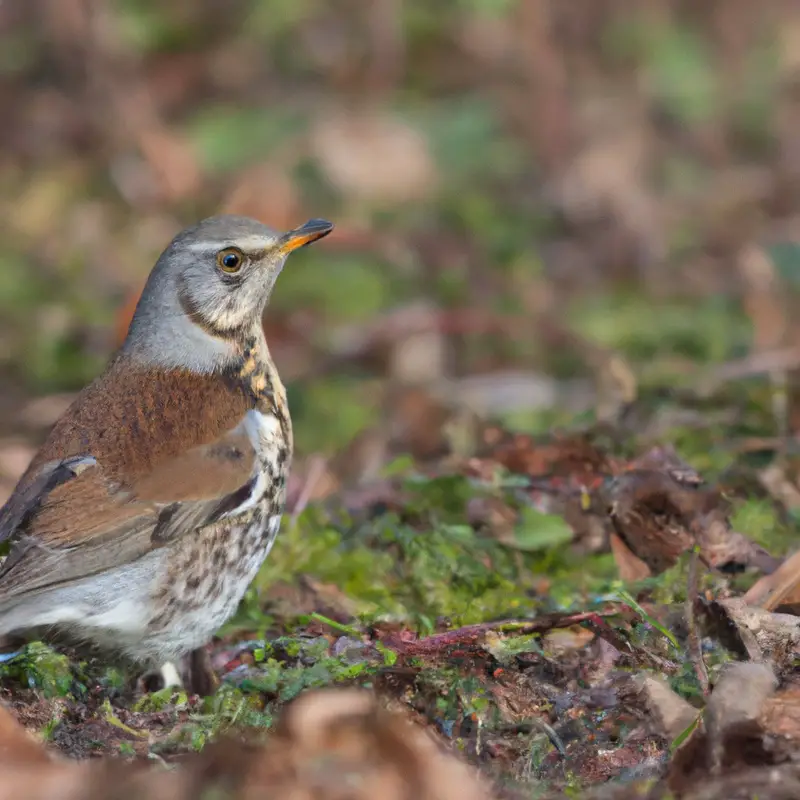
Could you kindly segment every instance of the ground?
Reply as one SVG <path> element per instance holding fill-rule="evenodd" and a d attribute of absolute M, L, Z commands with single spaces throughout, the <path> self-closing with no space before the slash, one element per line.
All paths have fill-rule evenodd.
<path fill-rule="evenodd" d="M 256 795 L 351 797 L 664 798 L 798 797 L 796 703 L 798 482 L 800 207 L 798 11 L 796 2 L 629 0 L 408 0 L 274 1 L 33 0 L 0 4 L 2 94 L 8 113 L 0 130 L 0 217 L 5 221 L 0 276 L 0 497 L 6 498 L 49 428 L 123 338 L 141 286 L 157 255 L 180 228 L 212 213 L 245 213 L 283 230 L 322 216 L 337 227 L 319 246 L 297 254 L 281 276 L 264 320 L 271 351 L 287 386 L 296 435 L 296 460 L 281 537 L 238 613 L 209 647 L 222 687 L 209 699 L 169 692 L 138 696 L 115 666 L 33 646 L 0 675 L 7 716 L 0 719 L 3 766 L 0 796 L 87 797 L 130 787 L 129 796 Z"/>
<path fill-rule="evenodd" d="M 389 465 L 370 492 L 341 492 L 290 511 L 279 543 L 236 616 L 210 647 L 223 684 L 212 698 L 191 697 L 172 689 L 134 696 L 118 671 L 106 664 L 74 661 L 38 644 L 4 668 L 3 695 L 17 719 L 54 749 L 76 759 L 99 756 L 181 762 L 221 738 L 262 736 L 303 691 L 324 687 L 363 687 L 439 739 L 447 749 L 478 768 L 499 797 L 587 796 L 600 785 L 617 788 L 620 797 L 690 796 L 698 775 L 708 779 L 716 759 L 727 771 L 695 796 L 724 796 L 712 786 L 738 768 L 749 775 L 758 766 L 792 765 L 797 727 L 792 718 L 800 689 L 794 678 L 800 623 L 790 612 L 796 600 L 797 569 L 788 563 L 775 572 L 794 535 L 794 519 L 762 487 L 764 470 L 737 454 L 714 479 L 699 475 L 668 443 L 639 450 L 637 436 L 604 423 L 538 437 L 513 433 L 494 424 L 478 426 L 474 452 L 415 462 L 405 458 Z"/>

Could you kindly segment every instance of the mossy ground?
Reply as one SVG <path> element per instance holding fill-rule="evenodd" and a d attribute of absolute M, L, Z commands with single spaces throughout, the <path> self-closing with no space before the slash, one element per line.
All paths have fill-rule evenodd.
<path fill-rule="evenodd" d="M 332 5 L 305 0 L 176 3 L 128 0 L 104 4 L 101 18 L 65 26 L 56 5 L 33 0 L 6 24 L 0 61 L 10 113 L 0 131 L 0 213 L 5 224 L 0 270 L 0 489 L 6 496 L 56 416 L 50 393 L 75 391 L 99 371 L 115 345 L 115 313 L 136 294 L 155 257 L 179 227 L 225 208 L 289 228 L 310 217 L 330 217 L 338 229 L 318 247 L 297 254 L 281 276 L 265 319 L 272 352 L 286 381 L 295 425 L 299 480 L 309 457 L 330 459 L 333 490 L 286 519 L 278 542 L 238 612 L 211 646 L 224 685 L 213 699 L 167 691 L 139 698 L 112 664 L 76 661 L 37 645 L 1 669 L 3 693 L 23 722 L 67 754 L 177 759 L 225 731 L 256 734 L 270 727 L 285 702 L 312 685 L 372 685 L 507 786 L 520 785 L 529 798 L 560 789 L 573 796 L 609 778 L 645 782 L 672 743 L 642 731 L 643 710 L 624 679 L 641 671 L 665 674 L 677 693 L 700 708 L 704 690 L 692 664 L 683 616 L 692 562 L 688 553 L 661 574 L 624 584 L 607 543 L 592 538 L 608 514 L 601 500 L 607 477 L 596 463 L 569 462 L 550 484 L 533 488 L 524 469 L 495 466 L 467 424 L 426 413 L 419 432 L 391 405 L 411 371 L 435 396 L 466 403 L 475 378 L 484 390 L 475 406 L 516 434 L 590 433 L 598 454 L 626 463 L 655 445 L 667 445 L 732 501 L 732 527 L 782 556 L 798 534 L 798 510 L 766 490 L 761 469 L 777 462 L 791 486 L 797 475 L 796 420 L 776 372 L 721 379 L 716 370 L 765 347 L 794 346 L 800 250 L 793 242 L 798 207 L 796 58 L 792 55 L 800 20 L 791 4 L 696 4 L 659 0 L 634 8 L 625 0 L 407 2 Z M 365 431 L 401 431 L 386 447 L 379 476 L 388 482 L 377 503 L 350 492 L 364 468 L 353 442 Z M 702 573 L 696 588 L 711 597 L 743 591 L 755 578 L 746 571 Z M 404 346 L 420 303 L 431 310 L 424 343 L 406 360 Z M 711 676 L 731 655 L 709 637 L 702 650 Z M 769 286 L 752 278 L 753 263 L 771 274 Z M 556 619 L 555 628 L 525 628 L 543 618 Z M 526 379 L 523 395 L 508 374 Z"/>
<path fill-rule="evenodd" d="M 640 731 L 646 713 L 624 676 L 648 672 L 666 677 L 673 690 L 701 710 L 705 696 L 689 652 L 683 613 L 687 590 L 688 553 L 664 573 L 628 585 L 619 580 L 613 557 L 603 549 L 581 553 L 561 516 L 537 511 L 521 491 L 523 479 L 498 467 L 486 481 L 455 467 L 422 468 L 406 460 L 389 469 L 395 502 L 349 507 L 341 496 L 311 505 L 285 524 L 279 541 L 238 611 L 213 644 L 213 661 L 224 680 L 215 697 L 199 698 L 171 689 L 134 698 L 120 673 L 99 662 L 75 663 L 42 645 L 31 645 L 22 656 L 1 668 L 6 695 L 53 745 L 75 754 L 99 753 L 176 759 L 224 733 L 259 735 L 271 727 L 284 704 L 306 689 L 332 685 L 365 685 L 411 711 L 418 720 L 492 775 L 498 784 L 540 794 L 562 789 L 569 795 L 603 780 L 631 780 L 668 756 L 672 742 Z M 795 520 L 782 514 L 771 499 L 741 494 L 733 499 L 733 525 L 777 554 L 786 550 L 797 531 Z M 467 522 L 467 506 L 477 498 L 493 498 L 520 512 L 510 538 Z M 710 456 L 707 447 L 672 431 L 680 450 L 708 466 L 707 478 L 722 478 L 733 463 L 746 469 L 746 459 Z M 753 581 L 753 574 L 702 573 L 699 589 L 714 596 L 743 589 Z M 712 639 L 706 639 L 703 658 L 711 679 L 733 655 Z M 620 454 L 637 450 L 635 438 L 617 447 Z M 529 632 L 525 627 L 550 617 L 554 623 Z"/>

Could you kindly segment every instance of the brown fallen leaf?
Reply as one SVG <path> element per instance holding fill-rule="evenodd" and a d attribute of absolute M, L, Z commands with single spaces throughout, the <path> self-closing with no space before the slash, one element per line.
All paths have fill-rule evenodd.
<path fill-rule="evenodd" d="M 609 543 L 618 571 L 621 580 L 627 582 L 635 582 L 651 576 L 652 572 L 646 562 L 636 556 L 620 537 L 612 531 L 609 536 Z"/>
<path fill-rule="evenodd" d="M 704 715 L 704 727 L 696 729 L 686 742 L 676 751 L 669 769 L 667 780 L 669 788 L 680 796 L 709 775 L 720 775 L 723 767 L 727 773 L 737 770 L 746 771 L 752 763 L 758 764 L 759 750 L 761 763 L 769 763 L 763 744 L 762 714 L 767 702 L 777 688 L 777 678 L 769 666 L 762 663 L 731 663 L 724 667 L 707 704 Z"/>
<path fill-rule="evenodd" d="M 800 508 L 800 491 L 796 480 L 789 475 L 785 464 L 776 461 L 759 473 L 758 477 L 762 485 L 771 496 L 786 509 L 790 511 Z"/>
<path fill-rule="evenodd" d="M 758 726 L 759 717 L 767 700 L 777 688 L 778 680 L 770 666 L 762 663 L 732 663 L 725 666 L 716 684 L 706 707 L 705 722 L 708 735 L 708 763 L 713 772 L 718 772 L 721 768 L 725 754 L 726 740 L 730 738 L 732 733 L 739 733 Z"/>
<path fill-rule="evenodd" d="M 787 749 L 800 746 L 800 686 L 793 684 L 782 689 L 766 701 L 761 710 L 760 720 L 763 728 L 768 735 L 773 736 L 780 740 Z"/>
<path fill-rule="evenodd" d="M 772 259 L 766 250 L 753 244 L 744 248 L 740 256 L 738 266 L 744 285 L 743 302 L 753 327 L 754 335 L 753 348 L 755 353 L 769 352 L 782 346 L 796 346 L 800 330 L 796 324 L 798 299 L 793 287 L 782 279 Z M 779 434 L 784 435 L 791 431 L 797 431 L 800 420 L 797 401 L 797 368 L 785 370 L 770 370 L 770 379 L 775 391 L 771 398 Z"/>
<path fill-rule="evenodd" d="M 558 628 L 543 634 L 541 642 L 543 650 L 548 657 L 557 659 L 572 651 L 581 650 L 590 642 L 594 640 L 596 636 L 594 632 L 588 628 L 576 625 L 568 628 Z"/>
<path fill-rule="evenodd" d="M 633 677 L 633 682 L 647 708 L 652 716 L 652 723 L 657 733 L 672 741 L 687 728 L 697 717 L 700 711 L 674 692 L 663 677 L 647 673 L 641 673 Z"/>
<path fill-rule="evenodd" d="M 750 765 L 745 769 L 734 770 L 706 779 L 699 777 L 686 787 L 686 791 L 680 795 L 681 800 L 751 800 L 756 797 L 760 800 L 792 800 L 800 796 L 800 768 L 796 765 L 786 764 L 779 766 L 766 765 L 758 767 Z M 618 800 L 628 800 L 626 797 Z"/>
<path fill-rule="evenodd" d="M 742 598 L 746 604 L 759 606 L 769 611 L 781 610 L 793 613 L 800 608 L 800 550 L 783 561 L 773 573 L 764 576 L 755 583 Z"/>
<path fill-rule="evenodd" d="M 120 113 L 125 122 L 137 121 L 133 130 L 140 151 L 152 171 L 160 192 L 163 196 L 172 201 L 180 200 L 198 192 L 203 182 L 202 171 L 197 157 L 188 141 L 181 133 L 168 129 L 157 116 L 155 110 L 151 110 L 151 104 L 142 92 L 141 97 L 137 97 L 137 101 L 141 104 L 136 111 L 128 114 Z M 133 97 L 129 96 L 126 100 L 132 104 Z"/>
<path fill-rule="evenodd" d="M 0 800 L 153 800 L 189 800 L 200 796 L 234 800 L 255 800 L 266 797 L 280 797 L 301 800 L 489 800 L 491 792 L 474 770 L 447 751 L 425 730 L 410 722 L 404 715 L 384 709 L 372 693 L 357 689 L 328 689 L 305 693 L 286 707 L 276 729 L 265 745 L 225 738 L 167 771 L 144 762 L 126 763 L 113 758 L 83 762 L 50 761 L 44 749 L 28 740 L 28 734 L 11 719 L 0 721 L 0 754 L 3 778 L 0 782 Z"/>
<path fill-rule="evenodd" d="M 672 444 L 653 447 L 627 464 L 624 471 L 647 470 L 654 470 L 666 473 L 681 485 L 692 486 L 701 486 L 704 482 L 702 476 L 688 463 L 679 456 Z"/>
<path fill-rule="evenodd" d="M 717 491 L 696 488 L 693 484 L 682 482 L 668 472 L 659 470 L 635 469 L 617 476 L 604 492 L 615 531 L 630 550 L 657 574 L 672 566 L 680 556 L 697 545 L 701 559 L 710 567 L 717 569 L 753 566 L 765 571 L 773 571 L 779 562 L 761 547 L 730 527 L 726 504 Z"/>
<path fill-rule="evenodd" d="M 325 176 L 336 189 L 353 201 L 388 206 L 427 199 L 435 189 L 438 179 L 438 171 L 427 141 L 422 133 L 400 118 L 376 109 L 358 109 L 340 110 L 327 108 L 312 125 L 309 135 L 309 145 Z"/>
<path fill-rule="evenodd" d="M 288 230 L 297 225 L 303 219 L 312 215 L 304 213 L 297 188 L 291 176 L 292 159 L 285 154 L 280 154 L 261 164 L 250 164 L 231 178 L 229 191 L 222 203 L 222 213 L 246 216 L 260 220 L 278 230 Z"/>
<path fill-rule="evenodd" d="M 51 757 L 47 750 L 26 731 L 4 705 L 0 705 L 0 763 L 33 764 L 51 763 Z"/>
<path fill-rule="evenodd" d="M 752 660 L 770 662 L 781 672 L 792 669 L 796 659 L 800 653 L 800 618 L 793 615 L 770 612 L 756 606 L 747 605 L 742 598 L 729 598 L 710 602 L 704 609 L 704 623 L 708 631 L 722 642 L 725 647 Z"/>
<path fill-rule="evenodd" d="M 268 757 L 256 761 L 251 782 L 251 791 L 243 793 L 243 798 L 257 798 L 263 787 L 270 787 L 276 796 L 351 798 L 371 798 L 433 800 L 477 800 L 488 797 L 487 789 L 474 771 L 449 754 L 424 730 L 413 725 L 398 714 L 391 714 L 380 707 L 373 694 L 360 690 L 323 690 L 303 695 L 288 707 L 270 744 Z"/>
<path fill-rule="evenodd" d="M 478 453 L 481 457 L 490 458 L 505 467 L 511 472 L 536 477 L 544 477 L 552 479 L 555 486 L 568 484 L 573 487 L 595 487 L 606 477 L 614 474 L 618 471 L 620 464 L 597 446 L 586 436 L 555 434 L 546 441 L 538 441 L 528 434 L 512 433 L 493 425 L 484 432 L 484 443 Z"/>
<path fill-rule="evenodd" d="M 115 347 L 119 347 L 125 340 L 139 300 L 144 287 L 144 282 L 129 291 L 115 316 L 113 335 L 113 343 Z"/>
<path fill-rule="evenodd" d="M 476 459 L 470 461 L 475 472 L 489 474 L 499 464 L 513 473 L 527 476 L 530 480 L 529 497 L 537 509 L 546 513 L 561 515 L 574 532 L 575 547 L 584 552 L 597 552 L 606 548 L 608 540 L 608 519 L 604 502 L 597 502 L 597 495 L 604 481 L 621 469 L 622 463 L 593 442 L 590 436 L 585 434 L 571 435 L 558 433 L 543 440 L 537 439 L 527 434 L 512 433 L 495 424 L 483 425 Z"/>

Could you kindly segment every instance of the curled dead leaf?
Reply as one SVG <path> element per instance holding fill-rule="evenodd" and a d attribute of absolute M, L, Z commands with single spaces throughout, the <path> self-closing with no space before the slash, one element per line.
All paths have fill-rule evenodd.
<path fill-rule="evenodd" d="M 633 469 L 615 478 L 605 491 L 610 515 L 616 532 L 628 548 L 656 573 L 662 572 L 674 564 L 680 555 L 697 546 L 701 557 L 708 566 L 718 569 L 753 566 L 766 571 L 774 570 L 779 562 L 761 547 L 730 527 L 726 504 L 718 492 L 699 488 L 681 481 L 668 472 L 650 469 Z"/>
<path fill-rule="evenodd" d="M 753 764 L 771 762 L 764 743 L 763 712 L 778 683 L 775 674 L 767 664 L 751 663 L 730 663 L 724 668 L 710 697 L 704 715 L 704 726 L 696 729 L 691 737 L 676 751 L 668 773 L 667 782 L 670 789 L 680 796 L 694 796 L 693 790 L 711 775 L 713 780 L 721 778 L 723 768 L 726 774 L 738 771 L 745 774 Z M 710 792 L 707 797 L 713 798 L 725 796 Z"/>
<path fill-rule="evenodd" d="M 101 800 L 124 797 L 133 800 L 180 800 L 218 794 L 232 800 L 255 800 L 264 796 L 352 800 L 488 800 L 491 793 L 474 771 L 444 749 L 426 732 L 398 713 L 392 713 L 381 707 L 374 695 L 366 691 L 329 689 L 306 693 L 287 706 L 268 745 L 246 744 L 228 738 L 213 744 L 169 772 L 140 762 L 130 764 L 114 759 L 76 763 L 49 760 L 47 753 L 9 716 L 5 721 L 0 714 L 0 760 L 4 777 L 0 784 L 0 800 L 24 797 L 36 800 Z"/>
<path fill-rule="evenodd" d="M 630 549 L 616 533 L 611 532 L 609 536 L 610 547 L 618 570 L 620 579 L 626 582 L 634 582 L 649 577 L 652 573 L 647 563 L 634 554 Z"/>
<path fill-rule="evenodd" d="M 800 618 L 793 615 L 774 613 L 755 606 L 750 606 L 741 597 L 713 601 L 705 608 L 706 626 L 729 649 L 752 660 L 770 662 L 781 671 L 791 669 L 800 652 Z"/>
<path fill-rule="evenodd" d="M 658 733 L 671 742 L 688 728 L 700 712 L 673 691 L 663 677 L 646 673 L 641 673 L 633 677 L 633 684 L 639 692 L 644 703 L 652 716 L 653 725 Z"/>
<path fill-rule="evenodd" d="M 747 604 L 760 606 L 768 611 L 783 610 L 795 613 L 800 607 L 800 551 L 785 559 L 773 573 L 764 576 L 750 588 L 743 598 Z"/>

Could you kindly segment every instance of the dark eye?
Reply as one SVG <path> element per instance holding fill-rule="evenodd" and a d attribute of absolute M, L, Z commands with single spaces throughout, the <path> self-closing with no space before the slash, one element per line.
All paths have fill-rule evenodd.
<path fill-rule="evenodd" d="M 218 267 L 222 270 L 228 273 L 233 273 L 238 272 L 242 265 L 243 261 L 243 254 L 236 248 L 226 248 L 218 253 L 216 258 Z"/>

